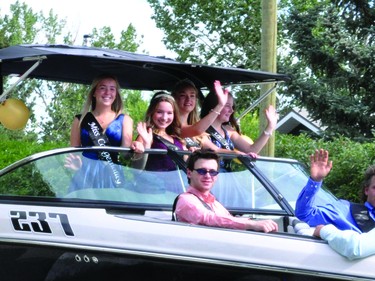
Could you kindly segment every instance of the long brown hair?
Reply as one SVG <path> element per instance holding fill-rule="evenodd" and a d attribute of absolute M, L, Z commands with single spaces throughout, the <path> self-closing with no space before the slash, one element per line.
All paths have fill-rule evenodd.
<path fill-rule="evenodd" d="M 214 90 L 210 90 L 209 94 L 206 96 L 203 102 L 201 110 L 200 118 L 203 118 L 210 113 L 210 110 L 214 108 L 218 103 L 218 99 L 216 94 Z M 229 91 L 228 94 L 229 95 L 233 98 L 233 110 L 232 114 L 231 114 L 228 122 L 224 123 L 224 125 L 229 125 L 233 127 L 239 134 L 241 134 L 240 129 L 240 128 L 235 117 L 234 116 L 236 108 L 235 101 L 234 97 L 233 96 Z"/>
<path fill-rule="evenodd" d="M 159 132 L 158 128 L 156 128 L 154 123 L 152 119 L 152 117 L 156 110 L 158 104 L 163 101 L 171 104 L 173 109 L 174 117 L 172 122 L 166 129 L 166 133 L 169 135 L 173 136 L 180 137 L 181 131 L 181 124 L 179 116 L 179 110 L 177 105 L 173 97 L 169 94 L 165 92 L 161 91 L 154 94 L 151 100 L 145 116 L 145 121 L 147 126 L 153 128 L 153 133 L 157 133 Z"/>

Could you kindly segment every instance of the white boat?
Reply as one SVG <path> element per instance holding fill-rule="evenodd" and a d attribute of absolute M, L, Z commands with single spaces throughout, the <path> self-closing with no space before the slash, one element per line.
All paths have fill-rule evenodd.
<path fill-rule="evenodd" d="M 71 147 L 47 151 L 30 156 L 0 170 L 0 260 L 1 280 L 55 280 L 190 280 L 236 280 L 240 281 L 265 280 L 305 280 L 309 281 L 338 280 L 375 280 L 375 274 L 371 269 L 375 263 L 375 257 L 351 261 L 335 252 L 323 241 L 310 235 L 296 234 L 296 228 L 302 225 L 294 216 L 295 202 L 300 191 L 307 182 L 308 174 L 302 164 L 292 159 L 260 157 L 255 161 L 245 156 L 222 154 L 222 158 L 232 158 L 232 172 L 220 174 L 212 193 L 235 215 L 250 217 L 254 219 L 273 219 L 279 224 L 279 231 L 275 233 L 264 233 L 194 225 L 172 221 L 172 210 L 174 199 L 187 187 L 186 167 L 180 157 L 190 152 L 167 150 L 148 150 L 144 153 L 168 156 L 175 160 L 176 170 L 165 172 L 146 171 L 137 168 L 132 160 L 135 156 L 130 149 L 115 147 L 97 147 L 75 148 Z M 200 87 L 205 87 L 217 79 L 226 84 L 241 84 L 272 81 L 277 82 L 286 80 L 287 76 L 247 70 L 183 64 L 171 60 L 133 54 L 119 51 L 83 47 L 43 46 L 15 46 L 0 50 L 1 74 L 5 76 L 15 73 L 21 75 L 37 62 L 42 61 L 27 73 L 29 77 L 58 81 L 89 83 L 102 67 L 128 78 L 120 80 L 123 86 L 134 78 L 135 83 L 126 85 L 134 89 L 159 89 L 163 84 L 165 89 L 170 89 L 178 79 L 190 78 Z M 64 167 L 65 159 L 72 155 L 79 157 L 85 162 L 101 166 L 107 170 L 107 178 L 92 173 L 89 178 L 83 166 L 77 171 Z M 97 154 L 103 151 L 116 155 L 118 161 L 109 165 L 107 161 L 90 159 L 87 155 Z M 322 189 L 318 196 L 334 196 Z M 150 75 L 150 79 L 136 80 L 141 75 Z M 147 85 L 140 85 L 145 81 L 152 81 Z M 133 69 L 128 73 L 124 72 L 129 68 Z M 310 228 L 305 233 L 312 233 Z"/>

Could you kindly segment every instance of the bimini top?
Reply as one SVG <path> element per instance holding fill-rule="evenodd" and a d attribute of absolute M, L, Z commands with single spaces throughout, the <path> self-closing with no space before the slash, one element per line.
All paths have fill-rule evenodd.
<path fill-rule="evenodd" d="M 90 84 L 97 75 L 108 73 L 117 76 L 122 88 L 144 90 L 171 90 L 177 81 L 187 78 L 194 82 L 198 88 L 211 87 L 214 80 L 220 80 L 223 85 L 251 84 L 280 82 L 291 80 L 288 75 L 243 69 L 241 68 L 219 67 L 198 64 L 184 63 L 162 57 L 157 57 L 118 50 L 80 46 L 56 45 L 18 45 L 0 49 L 1 76 L 7 76 L 13 74 L 22 75 L 34 65 L 36 61 L 41 60 L 40 64 L 27 77 L 55 81 L 68 82 L 82 84 Z"/>

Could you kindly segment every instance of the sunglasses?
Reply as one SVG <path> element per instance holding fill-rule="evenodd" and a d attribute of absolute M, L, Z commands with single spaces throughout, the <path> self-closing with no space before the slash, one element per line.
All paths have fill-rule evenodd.
<path fill-rule="evenodd" d="M 207 174 L 208 172 L 210 176 L 213 177 L 218 175 L 219 173 L 218 171 L 214 170 L 208 170 L 201 168 L 197 169 L 193 169 L 193 171 L 196 171 L 199 175 L 203 175 L 202 176 Z"/>

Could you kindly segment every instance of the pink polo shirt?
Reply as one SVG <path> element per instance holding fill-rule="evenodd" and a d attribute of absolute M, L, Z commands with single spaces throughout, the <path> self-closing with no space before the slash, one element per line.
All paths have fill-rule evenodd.
<path fill-rule="evenodd" d="M 212 226 L 245 230 L 248 218 L 237 218 L 230 214 L 228 210 L 215 199 L 214 195 L 211 194 L 205 195 L 193 187 L 189 186 L 187 192 L 180 195 L 176 206 L 175 213 L 178 221 L 183 222 L 200 225 Z M 197 196 L 207 204 L 212 210 L 207 209 L 201 201 L 197 197 Z"/>

